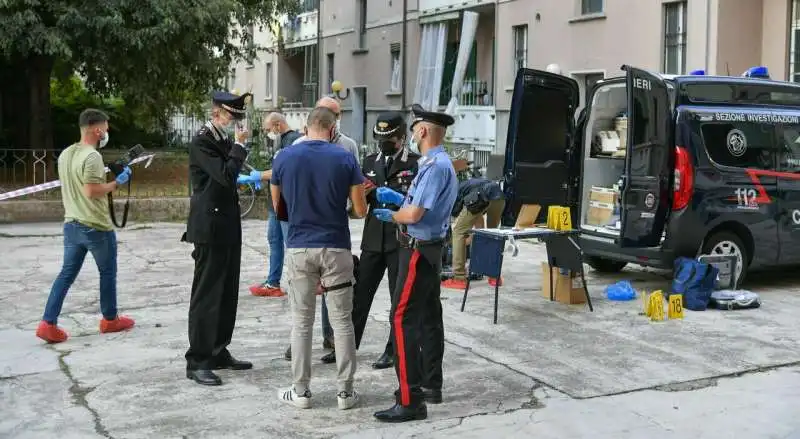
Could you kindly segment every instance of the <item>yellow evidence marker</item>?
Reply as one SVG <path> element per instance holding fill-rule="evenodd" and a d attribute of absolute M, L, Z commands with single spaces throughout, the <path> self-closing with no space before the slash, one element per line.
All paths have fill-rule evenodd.
<path fill-rule="evenodd" d="M 669 296 L 668 300 L 669 304 L 668 313 L 668 319 L 683 319 L 684 315 L 683 305 L 682 300 L 682 294 L 674 294 Z"/>
<path fill-rule="evenodd" d="M 663 294 L 661 290 L 658 290 L 652 293 L 651 292 L 648 302 L 649 313 L 648 314 L 652 322 L 653 321 L 661 321 L 665 320 L 664 299 Z"/>

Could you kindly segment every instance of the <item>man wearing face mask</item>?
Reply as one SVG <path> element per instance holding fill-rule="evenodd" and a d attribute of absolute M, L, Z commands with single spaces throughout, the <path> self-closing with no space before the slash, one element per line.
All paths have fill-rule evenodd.
<path fill-rule="evenodd" d="M 398 224 L 399 263 L 395 295 L 393 299 L 391 320 L 395 338 L 396 353 L 395 366 L 400 388 L 396 393 L 396 403 L 392 408 L 374 413 L 378 420 L 388 422 L 402 422 L 425 419 L 427 415 L 426 401 L 432 403 L 442 403 L 442 360 L 444 348 L 440 279 L 443 244 L 449 226 L 450 214 L 457 196 L 458 182 L 451 159 L 444 149 L 443 142 L 447 127 L 454 123 L 453 117 L 444 113 L 428 112 L 416 103 L 412 108 L 414 118 L 411 124 L 412 136 L 411 143 L 417 145 L 422 155 L 418 162 L 418 171 L 405 196 L 389 188 L 381 187 L 376 190 L 377 202 L 402 206 L 397 212 L 387 208 L 373 209 L 373 215 L 382 221 Z"/>
<path fill-rule="evenodd" d="M 110 216 L 107 194 L 130 180 L 131 171 L 128 167 L 112 181 L 107 183 L 105 167 L 101 156 L 97 149 L 104 147 L 108 141 L 109 117 L 100 110 L 88 109 L 79 114 L 79 123 L 81 135 L 80 141 L 61 152 L 58 158 L 58 168 L 65 219 L 63 228 L 64 254 L 62 269 L 52 286 L 43 317 L 36 331 L 36 336 L 50 343 L 60 343 L 68 338 L 67 333 L 56 324 L 67 293 L 81 269 L 87 252 L 91 253 L 97 265 L 100 276 L 100 306 L 103 317 L 100 322 L 99 328 L 101 333 L 116 332 L 132 328 L 135 322 L 127 317 L 118 315 L 116 283 L 117 265 L 117 241 Z"/>
<path fill-rule="evenodd" d="M 251 294 L 257 296 L 279 297 L 283 295 L 280 284 L 284 262 L 285 237 L 288 229 L 288 223 L 284 221 L 279 221 L 270 201 L 268 207 L 267 237 L 269 246 L 269 265 L 268 276 L 264 283 L 254 285 L 250 287 Z M 284 115 L 273 111 L 264 118 L 262 126 L 273 143 L 275 150 L 275 155 L 301 137 L 300 133 L 290 128 Z M 267 181 L 271 180 L 272 170 L 266 170 L 261 172 L 260 181 Z"/>
<path fill-rule="evenodd" d="M 213 95 L 212 118 L 196 134 L 189 147 L 189 167 L 192 192 L 186 232 L 181 240 L 195 244 L 192 254 L 195 264 L 189 311 L 189 348 L 185 355 L 187 361 L 186 376 L 201 385 L 219 386 L 223 381 L 212 371 L 220 369 L 243 370 L 253 368 L 250 362 L 236 360 L 227 349 L 233 335 L 238 303 L 242 235 L 236 179 L 249 152 L 244 146 L 249 134 L 238 123 L 246 116 L 245 106 L 251 94 L 238 95 L 219 91 Z M 235 139 L 230 139 L 225 130 L 235 124 Z"/>
<path fill-rule="evenodd" d="M 373 130 L 373 138 L 379 142 L 379 152 L 367 156 L 362 167 L 362 171 L 366 179 L 367 200 L 370 210 L 386 208 L 385 204 L 379 203 L 375 194 L 375 187 L 386 187 L 403 194 L 407 192 L 417 170 L 417 161 L 420 156 L 404 147 L 407 125 L 402 114 L 398 112 L 388 112 L 379 114 Z M 398 264 L 397 225 L 381 221 L 369 214 L 365 220 L 361 243 L 361 250 L 358 281 L 356 285 L 354 297 L 353 319 L 357 348 L 360 346 L 372 303 L 385 271 L 388 271 L 389 293 L 391 299 L 394 295 Z M 390 333 L 384 352 L 372 366 L 377 369 L 385 369 L 393 366 L 394 351 L 393 344 L 393 333 Z"/>

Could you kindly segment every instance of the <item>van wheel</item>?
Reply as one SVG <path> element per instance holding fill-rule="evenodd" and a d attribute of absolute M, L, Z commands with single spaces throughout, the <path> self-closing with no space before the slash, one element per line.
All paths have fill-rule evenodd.
<path fill-rule="evenodd" d="M 737 284 L 741 285 L 745 278 L 750 259 L 747 253 L 747 249 L 740 238 L 734 233 L 727 231 L 721 231 L 713 235 L 707 240 L 703 247 L 703 254 L 708 255 L 729 255 L 736 256 L 737 260 L 736 273 Z"/>
<path fill-rule="evenodd" d="M 595 256 L 587 256 L 586 259 L 586 263 L 596 271 L 603 273 L 616 273 L 622 270 L 627 264 L 627 262 L 607 259 Z"/>

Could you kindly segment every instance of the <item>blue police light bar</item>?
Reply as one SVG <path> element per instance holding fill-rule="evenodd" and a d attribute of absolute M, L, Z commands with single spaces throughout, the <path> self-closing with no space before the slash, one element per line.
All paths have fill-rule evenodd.
<path fill-rule="evenodd" d="M 770 79 L 768 68 L 764 66 L 756 66 L 750 68 L 744 72 L 743 76 L 746 77 L 757 78 Z"/>
<path fill-rule="evenodd" d="M 700 76 L 704 76 L 706 74 L 704 69 L 698 69 L 690 72 L 690 75 Z"/>

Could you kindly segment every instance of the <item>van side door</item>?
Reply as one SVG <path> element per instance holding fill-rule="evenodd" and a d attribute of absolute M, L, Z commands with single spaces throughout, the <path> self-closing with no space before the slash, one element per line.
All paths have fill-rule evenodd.
<path fill-rule="evenodd" d="M 772 112 L 759 107 L 730 106 L 720 107 L 695 107 L 698 120 L 697 127 L 702 144 L 696 145 L 699 153 L 707 156 L 698 167 L 693 201 L 694 209 L 704 221 L 706 232 L 721 226 L 723 230 L 736 233 L 747 247 L 751 245 L 751 266 L 775 264 L 778 260 L 778 235 L 776 219 L 778 215 L 779 201 L 777 186 L 775 124 L 770 122 Z M 715 251 L 724 253 L 725 249 L 721 247 Z"/>
<path fill-rule="evenodd" d="M 778 212 L 777 216 L 778 228 L 778 237 L 780 244 L 779 264 L 795 264 L 800 263 L 800 112 L 776 110 L 774 113 L 779 121 L 776 125 L 776 140 L 778 151 L 777 183 L 778 187 Z"/>

